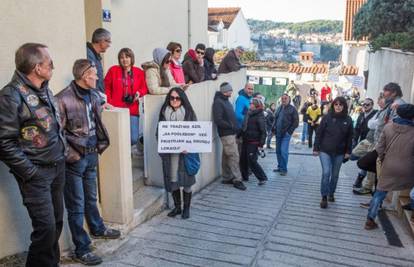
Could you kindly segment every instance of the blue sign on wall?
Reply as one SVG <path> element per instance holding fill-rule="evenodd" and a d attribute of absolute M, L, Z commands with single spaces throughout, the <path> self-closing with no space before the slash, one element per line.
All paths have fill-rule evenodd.
<path fill-rule="evenodd" d="M 102 18 L 104 22 L 111 22 L 111 11 L 107 9 L 103 9 Z"/>

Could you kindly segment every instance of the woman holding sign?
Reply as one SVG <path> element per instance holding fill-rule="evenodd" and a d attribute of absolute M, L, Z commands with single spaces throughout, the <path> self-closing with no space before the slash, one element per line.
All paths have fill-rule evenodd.
<path fill-rule="evenodd" d="M 192 194 L 191 187 L 195 182 L 195 175 L 189 175 L 184 164 L 184 156 L 188 152 L 184 151 L 178 154 L 174 153 L 161 153 L 159 154 L 162 160 L 163 173 L 164 177 L 164 184 L 167 191 L 172 193 L 175 207 L 168 215 L 170 217 L 174 217 L 177 215 L 182 214 L 182 218 L 185 219 L 189 218 L 189 212 Z M 165 101 L 160 111 L 159 117 L 159 121 L 197 121 L 195 113 L 186 95 L 182 89 L 178 87 L 175 87 L 170 90 L 166 96 Z M 180 187 L 183 187 L 183 211 L 181 208 L 181 191 Z"/>

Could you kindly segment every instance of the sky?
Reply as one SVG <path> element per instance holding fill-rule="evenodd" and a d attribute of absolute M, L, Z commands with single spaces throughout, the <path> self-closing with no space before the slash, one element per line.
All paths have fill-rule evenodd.
<path fill-rule="evenodd" d="M 269 20 L 281 22 L 298 22 L 318 19 L 343 20 L 345 15 L 345 0 L 208 0 L 209 7 L 241 7 L 244 15 L 247 18 L 263 20 Z"/>

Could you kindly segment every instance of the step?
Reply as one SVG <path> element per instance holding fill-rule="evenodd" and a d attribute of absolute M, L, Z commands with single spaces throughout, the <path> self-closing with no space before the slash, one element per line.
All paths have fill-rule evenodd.
<path fill-rule="evenodd" d="M 156 215 L 160 213 L 165 207 L 165 190 L 162 188 L 149 186 L 145 186 L 137 190 L 134 194 L 134 216 L 132 226 L 134 228 L 139 225 Z"/>
<path fill-rule="evenodd" d="M 408 226 L 413 237 L 414 237 L 414 222 L 413 224 L 410 220 L 412 212 L 413 211 L 410 211 L 402 209 L 402 206 L 407 204 L 410 203 L 410 198 L 405 196 L 403 196 L 399 198 L 398 213 L 403 220 L 406 225 L 408 225 Z"/>
<path fill-rule="evenodd" d="M 145 187 L 145 183 L 146 179 L 144 176 L 144 169 L 142 168 L 134 167 L 132 168 L 133 184 L 133 193 L 135 193 L 140 189 L 143 187 Z"/>

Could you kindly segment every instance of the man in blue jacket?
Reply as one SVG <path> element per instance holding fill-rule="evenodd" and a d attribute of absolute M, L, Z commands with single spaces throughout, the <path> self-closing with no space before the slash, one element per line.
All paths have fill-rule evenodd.
<path fill-rule="evenodd" d="M 248 109 L 249 111 L 250 101 L 251 100 L 254 90 L 254 85 L 248 82 L 249 83 L 246 83 L 245 87 L 239 91 L 239 95 L 236 100 L 235 105 L 235 110 L 237 122 L 238 129 L 241 129 L 243 124 L 244 118 L 247 113 Z"/>

